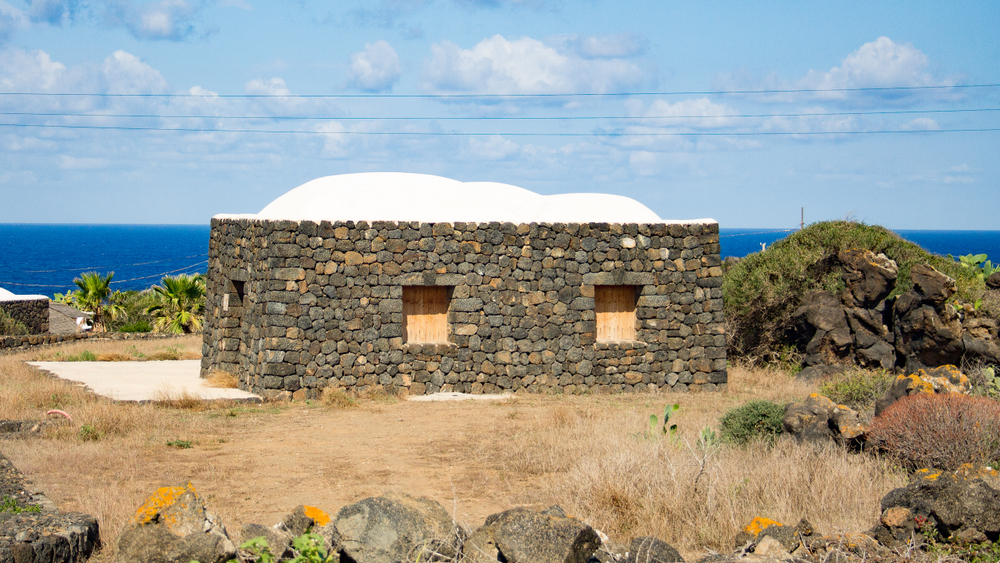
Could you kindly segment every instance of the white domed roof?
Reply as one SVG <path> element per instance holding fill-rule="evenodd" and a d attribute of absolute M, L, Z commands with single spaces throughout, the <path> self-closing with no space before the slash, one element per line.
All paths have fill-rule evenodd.
<path fill-rule="evenodd" d="M 350 221 L 489 222 L 529 223 L 533 222 L 564 223 L 665 223 L 653 211 L 631 198 L 615 195 L 590 193 L 542 195 L 512 185 L 490 182 L 463 182 L 432 175 L 405 173 L 359 173 L 323 177 L 306 183 L 276 199 L 257 214 L 242 217 L 270 220 Z M 714 222 L 708 218 L 688 222 Z"/>

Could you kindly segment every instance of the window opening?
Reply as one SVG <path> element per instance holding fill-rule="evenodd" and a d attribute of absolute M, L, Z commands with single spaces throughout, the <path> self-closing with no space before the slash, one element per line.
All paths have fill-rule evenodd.
<path fill-rule="evenodd" d="M 448 287 L 442 286 L 403 286 L 403 324 L 404 342 L 409 343 L 446 343 L 448 339 L 448 326 L 447 315 L 449 303 Z"/>
<path fill-rule="evenodd" d="M 634 286 L 595 286 L 596 337 L 596 341 L 636 341 L 636 299 Z"/>

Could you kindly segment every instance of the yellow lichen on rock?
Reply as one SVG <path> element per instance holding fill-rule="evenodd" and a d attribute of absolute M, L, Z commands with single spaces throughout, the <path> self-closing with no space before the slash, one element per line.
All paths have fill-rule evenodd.
<path fill-rule="evenodd" d="M 304 508 L 304 514 L 313 520 L 316 526 L 322 527 L 328 524 L 332 518 L 324 511 L 316 507 L 306 505 Z"/>
<path fill-rule="evenodd" d="M 763 517 L 755 517 L 743 530 L 745 533 L 756 536 L 761 532 L 766 529 L 773 526 L 783 526 L 782 523 Z"/>
<path fill-rule="evenodd" d="M 189 482 L 185 487 L 175 486 L 161 487 L 147 499 L 145 503 L 137 510 L 134 518 L 134 522 L 141 525 L 150 522 L 159 514 L 161 510 L 173 504 L 177 499 L 187 491 L 190 491 L 196 494 L 193 485 Z"/>

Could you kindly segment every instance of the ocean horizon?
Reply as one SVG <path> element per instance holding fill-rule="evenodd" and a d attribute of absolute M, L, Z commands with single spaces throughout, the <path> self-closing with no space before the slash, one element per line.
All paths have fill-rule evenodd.
<path fill-rule="evenodd" d="M 207 266 L 210 225 L 96 225 L 74 224 L 0 224 L 0 287 L 19 295 L 52 295 L 76 288 L 72 279 L 87 271 L 114 272 L 112 287 L 119 290 L 140 290 L 158 284 L 164 275 L 205 273 Z M 944 230 L 894 230 L 898 234 L 935 254 L 955 256 L 984 253 L 994 262 L 1000 262 L 1000 231 Z M 720 228 L 721 256 L 745 256 L 772 244 L 798 229 Z"/>

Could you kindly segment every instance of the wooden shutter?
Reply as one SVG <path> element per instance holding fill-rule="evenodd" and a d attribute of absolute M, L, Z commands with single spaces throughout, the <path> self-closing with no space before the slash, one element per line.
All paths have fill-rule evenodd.
<path fill-rule="evenodd" d="M 403 288 L 403 327 L 405 342 L 410 343 L 443 343 L 448 341 L 448 323 L 447 318 L 448 304 L 448 288 L 437 286 L 408 286 Z"/>
<path fill-rule="evenodd" d="M 633 286 L 595 286 L 596 336 L 597 341 L 632 341 L 636 339 L 635 325 L 636 321 L 635 308 L 635 290 Z"/>

